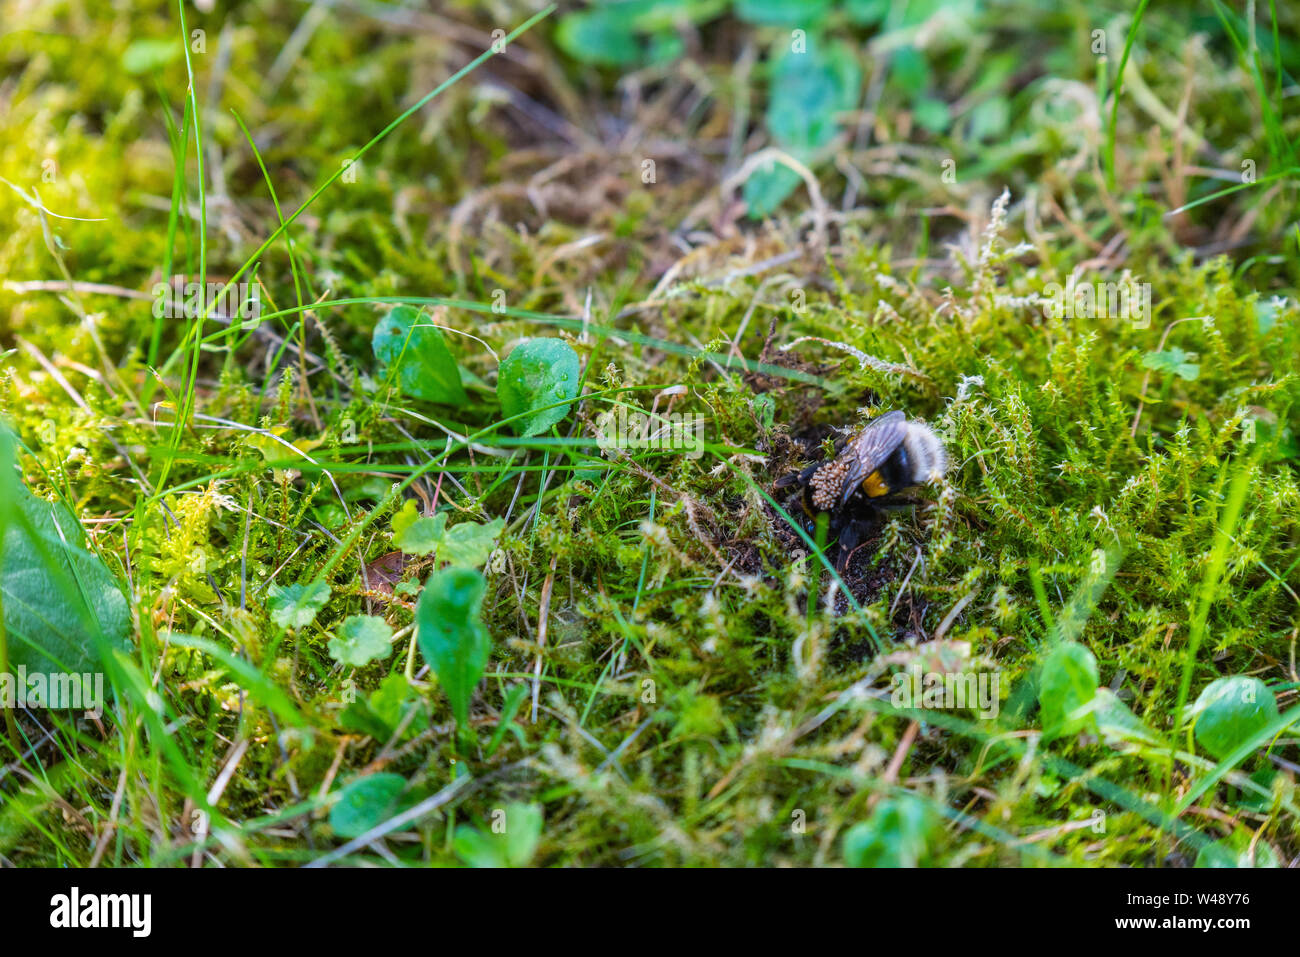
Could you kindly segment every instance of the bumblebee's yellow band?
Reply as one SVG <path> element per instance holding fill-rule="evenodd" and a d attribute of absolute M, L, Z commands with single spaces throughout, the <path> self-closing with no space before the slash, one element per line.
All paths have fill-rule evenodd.
<path fill-rule="evenodd" d="M 872 498 L 881 497 L 888 494 L 892 490 L 884 480 L 879 471 L 874 471 L 863 481 L 862 486 L 867 495 Z"/>

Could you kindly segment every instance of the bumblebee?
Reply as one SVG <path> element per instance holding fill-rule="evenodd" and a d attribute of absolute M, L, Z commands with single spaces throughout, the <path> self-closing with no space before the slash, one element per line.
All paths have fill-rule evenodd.
<path fill-rule="evenodd" d="M 894 410 L 878 417 L 839 447 L 831 460 L 814 464 L 797 473 L 787 475 L 776 481 L 776 488 L 798 487 L 798 496 L 789 503 L 800 512 L 805 531 L 813 534 L 819 514 L 829 515 L 829 534 L 839 542 L 838 565 L 841 570 L 879 510 L 897 502 L 898 493 L 943 477 L 948 467 L 948 457 L 942 441 L 925 422 L 907 419 L 903 411 Z"/>

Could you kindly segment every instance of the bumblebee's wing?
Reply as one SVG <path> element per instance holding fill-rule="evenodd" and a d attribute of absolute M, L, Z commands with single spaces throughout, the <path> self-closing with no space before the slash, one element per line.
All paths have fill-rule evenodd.
<path fill-rule="evenodd" d="M 903 411 L 895 410 L 873 420 L 849 443 L 841 454 L 849 463 L 838 496 L 838 507 L 843 507 L 865 479 L 880 467 L 902 442 L 906 432 L 906 417 Z"/>

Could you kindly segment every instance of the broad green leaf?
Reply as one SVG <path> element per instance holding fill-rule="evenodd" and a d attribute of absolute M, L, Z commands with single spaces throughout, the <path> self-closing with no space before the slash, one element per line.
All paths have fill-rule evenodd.
<path fill-rule="evenodd" d="M 423 315 L 414 307 L 403 305 L 395 308 L 382 318 L 375 328 L 372 340 L 372 349 L 386 376 L 395 367 L 397 387 L 403 394 L 427 401 L 451 405 L 465 403 L 467 399 L 456 362 L 447 347 L 443 334 L 430 317 Z"/>
<path fill-rule="evenodd" d="M 1008 101 L 1003 95 L 994 95 L 973 108 L 970 112 L 968 121 L 971 139 L 982 142 L 1003 138 L 1010 123 L 1010 106 Z"/>
<path fill-rule="evenodd" d="M 336 529 L 348 522 L 348 517 L 341 506 L 331 503 L 327 503 L 321 506 L 313 507 L 312 512 L 318 522 L 328 529 Z"/>
<path fill-rule="evenodd" d="M 910 103 L 923 94 L 931 85 L 932 73 L 929 63 L 922 52 L 912 45 L 908 45 L 895 50 L 890 61 L 889 83 L 901 93 L 905 101 Z"/>
<path fill-rule="evenodd" d="M 267 606 L 272 619 L 279 627 L 300 629 L 310 625 L 327 602 L 331 594 L 331 587 L 325 582 L 320 580 L 311 583 L 282 586 L 271 584 L 268 589 Z"/>
<path fill-rule="evenodd" d="M 379 502 L 385 498 L 391 489 L 391 483 L 379 477 L 368 477 L 355 486 L 345 489 L 343 498 L 349 502 L 367 499 Z"/>
<path fill-rule="evenodd" d="M 775 63 L 772 73 L 766 124 L 774 143 L 801 158 L 830 143 L 840 128 L 839 115 L 856 108 L 862 74 L 856 57 L 844 44 L 809 36 L 807 49 L 803 54 L 786 49 Z"/>
<path fill-rule="evenodd" d="M 372 661 L 387 658 L 392 650 L 391 642 L 393 630 L 382 617 L 367 615 L 353 615 L 345 619 L 336 636 L 328 641 L 328 651 L 334 659 L 346 665 L 363 666 Z"/>
<path fill-rule="evenodd" d="M 917 101 L 913 111 L 914 118 L 919 126 L 931 133 L 941 133 L 947 130 L 951 123 L 951 115 L 948 105 L 943 101 L 933 97 L 923 96 Z"/>
<path fill-rule="evenodd" d="M 526 804 L 514 803 L 505 808 L 506 829 L 503 835 L 506 845 L 506 859 L 510 867 L 523 867 L 530 863 L 539 844 L 544 821 L 541 807 L 536 804 Z"/>
<path fill-rule="evenodd" d="M 856 57 L 847 46 L 811 34 L 802 53 L 786 47 L 772 67 L 766 125 L 774 145 L 805 164 L 812 162 L 818 151 L 830 143 L 840 128 L 840 115 L 855 108 L 861 83 L 861 74 Z M 770 214 L 800 183 L 799 176 L 783 164 L 775 163 L 758 167 L 745 183 L 743 193 L 751 218 Z"/>
<path fill-rule="evenodd" d="M 351 779 L 344 787 L 340 798 L 331 810 L 330 825 L 337 835 L 344 838 L 356 838 L 407 809 L 414 803 L 406 793 L 407 781 L 401 775 L 392 773 L 378 773 Z"/>
<path fill-rule="evenodd" d="M 564 340 L 553 338 L 535 338 L 524 340 L 514 347 L 498 369 L 497 393 L 505 417 L 525 415 L 515 426 L 522 436 L 533 436 L 545 432 L 568 415 L 569 404 L 545 408 L 552 403 L 573 399 L 577 394 L 580 376 L 580 363 L 576 353 Z"/>
<path fill-rule="evenodd" d="M 428 555 L 437 552 L 438 561 L 465 567 L 481 567 L 489 558 L 504 527 L 504 520 L 499 518 L 488 523 L 462 522 L 447 528 L 448 513 L 440 512 L 431 517 L 418 515 L 414 500 L 409 500 L 395 516 L 392 523 L 394 531 L 393 544 L 407 554 Z"/>
<path fill-rule="evenodd" d="M 1123 701 L 1107 688 L 1097 688 L 1092 703 L 1092 710 L 1096 717 L 1099 732 L 1108 744 L 1131 742 L 1152 745 L 1159 743 L 1159 736 L 1142 722 Z"/>
<path fill-rule="evenodd" d="M 737 18 L 753 24 L 800 27 L 806 29 L 824 18 L 831 6 L 830 0 L 736 0 L 734 10 Z"/>
<path fill-rule="evenodd" d="M 856 824 L 846 832 L 843 843 L 844 862 L 851 867 L 916 867 L 925 856 L 930 839 L 935 829 L 935 818 L 920 799 L 907 795 L 882 801 L 868 820 Z"/>
<path fill-rule="evenodd" d="M 1075 642 L 1062 641 L 1055 645 L 1043 663 L 1039 683 L 1039 699 L 1044 737 L 1049 740 L 1073 734 L 1096 721 L 1091 714 L 1075 714 L 1095 697 L 1099 683 L 1098 671 L 1095 658 L 1087 648 Z"/>
<path fill-rule="evenodd" d="M 30 674 L 84 674 L 102 671 L 102 655 L 112 649 L 128 649 L 131 623 L 127 601 L 119 585 L 101 559 L 85 547 L 84 533 L 75 515 L 60 503 L 53 504 L 37 497 L 25 488 L 16 470 L 16 448 L 14 436 L 0 424 L 0 596 L 9 672 L 23 666 Z"/>
<path fill-rule="evenodd" d="M 453 850 L 462 861 L 471 867 L 488 869 L 507 867 L 503 843 L 490 835 L 485 835 L 473 827 L 463 826 L 457 828 L 453 844 Z"/>
<path fill-rule="evenodd" d="M 1278 719 L 1279 713 L 1274 695 L 1263 682 L 1256 678 L 1245 676 L 1234 676 L 1217 679 L 1206 686 L 1193 706 L 1195 740 L 1215 758 L 1223 759 L 1258 731 Z"/>
<path fill-rule="evenodd" d="M 629 0 L 603 0 L 607 4 L 617 4 L 631 11 L 634 16 L 634 26 L 638 31 L 650 33 L 675 31 L 684 23 L 702 23 L 726 12 L 731 5 L 731 0 Z"/>
<path fill-rule="evenodd" d="M 657 65 L 671 64 L 683 56 L 685 52 L 685 44 L 681 36 L 675 33 L 667 32 L 658 32 L 651 35 L 648 40 L 646 58 L 647 63 Z"/>
<path fill-rule="evenodd" d="M 167 39 L 141 38 L 133 40 L 123 53 L 121 62 L 124 71 L 132 76 L 155 72 L 181 57 L 183 53 L 182 42 L 173 37 Z"/>
<path fill-rule="evenodd" d="M 410 707 L 420 705 L 421 699 L 401 672 L 396 672 L 386 677 L 369 697 L 369 703 L 375 713 L 387 726 L 391 732 L 396 730 L 406 716 Z"/>
<path fill-rule="evenodd" d="M 555 36 L 556 43 L 564 52 L 578 61 L 600 66 L 624 67 L 640 65 L 647 62 L 665 62 L 678 57 L 685 47 L 676 32 L 683 23 L 699 23 L 716 16 L 728 6 L 728 0 L 602 0 L 583 10 L 568 13 L 560 19 Z"/>
<path fill-rule="evenodd" d="M 458 727 L 467 728 L 471 696 L 485 669 L 490 652 L 490 639 L 480 616 L 480 608 L 485 588 L 483 576 L 476 570 L 451 567 L 431 573 L 416 606 L 416 634 L 420 649 L 447 695 Z"/>
<path fill-rule="evenodd" d="M 1180 348 L 1175 347 L 1169 350 L 1148 352 L 1144 356 L 1142 365 L 1149 369 L 1176 374 L 1181 378 L 1189 381 L 1196 380 L 1199 376 L 1199 364 L 1191 361 L 1194 355 L 1186 352 Z"/>
<path fill-rule="evenodd" d="M 523 867 L 530 864 L 540 840 L 543 823 L 542 809 L 538 805 L 516 803 L 494 812 L 492 831 L 486 834 L 470 827 L 457 828 L 453 848 L 458 857 L 473 868 Z"/>
<path fill-rule="evenodd" d="M 1261 840 L 1256 841 L 1251 831 L 1239 826 L 1228 838 L 1205 844 L 1198 852 L 1194 867 L 1202 868 L 1277 868 L 1281 866 L 1276 854 L 1268 842 Z"/>
<path fill-rule="evenodd" d="M 892 0 L 843 0 L 842 8 L 851 21 L 860 26 L 870 26 L 882 22 L 888 14 Z"/>
<path fill-rule="evenodd" d="M 746 181 L 743 192 L 747 207 L 748 215 L 756 218 L 769 215 L 792 193 L 796 190 L 801 181 L 799 174 L 785 164 L 773 160 L 758 166 Z"/>
<path fill-rule="evenodd" d="M 606 5 L 567 14 L 560 21 L 555 34 L 555 43 L 568 55 L 581 62 L 602 66 L 624 67 L 638 64 L 642 58 L 642 45 L 633 29 L 633 17 L 618 9 L 618 5 Z"/>

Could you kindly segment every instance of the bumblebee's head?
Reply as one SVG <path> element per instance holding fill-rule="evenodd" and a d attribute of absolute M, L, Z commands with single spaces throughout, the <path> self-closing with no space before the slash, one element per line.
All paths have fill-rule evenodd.
<path fill-rule="evenodd" d="M 947 472 L 949 461 L 945 447 L 937 435 L 926 423 L 910 419 L 906 424 L 906 430 L 902 444 L 907 456 L 912 481 L 918 485 L 939 480 Z"/>

